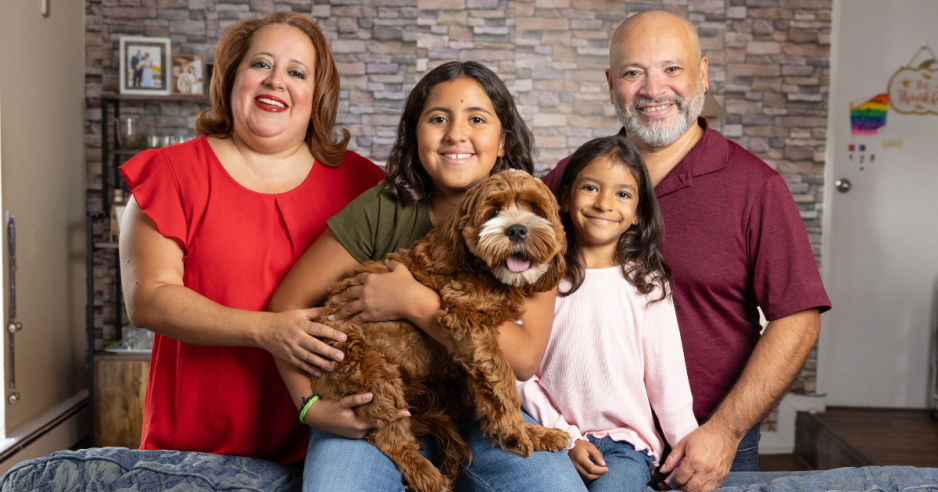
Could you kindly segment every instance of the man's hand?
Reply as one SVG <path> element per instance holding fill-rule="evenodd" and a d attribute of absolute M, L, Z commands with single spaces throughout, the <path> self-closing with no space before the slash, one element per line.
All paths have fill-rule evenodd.
<path fill-rule="evenodd" d="M 568 455 L 577 471 L 585 483 L 589 483 L 601 477 L 604 473 L 608 471 L 601 452 L 589 441 L 583 439 L 575 441 L 574 448 L 569 451 Z"/>
<path fill-rule="evenodd" d="M 735 457 L 740 440 L 735 438 L 732 433 L 718 428 L 711 420 L 689 434 L 676 445 L 660 469 L 662 473 L 673 471 L 667 481 L 669 486 L 687 492 L 700 492 L 707 491 L 720 487 L 727 477 Z"/>

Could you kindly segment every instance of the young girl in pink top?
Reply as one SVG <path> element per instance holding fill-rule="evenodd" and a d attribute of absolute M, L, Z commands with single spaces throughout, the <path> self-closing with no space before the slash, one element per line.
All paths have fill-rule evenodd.
<path fill-rule="evenodd" d="M 552 333 L 544 360 L 533 378 L 519 385 L 523 407 L 543 425 L 563 429 L 572 436 L 568 455 L 590 491 L 641 491 L 650 478 L 650 470 L 658 463 L 665 443 L 655 428 L 653 413 L 657 416 L 666 439 L 673 445 L 697 427 L 671 292 L 670 270 L 656 247 L 663 225 L 653 187 L 641 155 L 623 135 L 590 140 L 573 154 L 556 189 L 563 224 L 568 236 L 568 273 L 560 285 Z"/>

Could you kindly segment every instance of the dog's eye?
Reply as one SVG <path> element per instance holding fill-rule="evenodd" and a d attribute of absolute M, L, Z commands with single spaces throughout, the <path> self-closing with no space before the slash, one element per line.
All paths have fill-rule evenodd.
<path fill-rule="evenodd" d="M 493 218 L 498 216 L 500 210 L 499 209 L 495 209 L 492 213 L 491 217 Z"/>

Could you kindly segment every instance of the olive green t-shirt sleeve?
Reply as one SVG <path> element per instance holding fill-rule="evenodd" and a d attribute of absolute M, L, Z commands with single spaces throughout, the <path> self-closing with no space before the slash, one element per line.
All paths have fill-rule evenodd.
<path fill-rule="evenodd" d="M 427 207 L 425 202 L 418 202 L 406 207 L 399 204 L 390 193 L 385 190 L 382 183 L 363 193 L 332 218 L 327 220 L 328 226 L 348 252 L 360 263 L 371 260 L 380 260 L 388 253 L 404 248 L 410 248 L 414 242 L 427 234 L 432 228 Z"/>

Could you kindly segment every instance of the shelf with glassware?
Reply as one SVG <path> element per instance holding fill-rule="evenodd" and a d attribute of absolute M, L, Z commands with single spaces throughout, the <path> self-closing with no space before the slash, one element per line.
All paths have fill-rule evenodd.
<path fill-rule="evenodd" d="M 142 96 L 101 93 L 101 182 L 88 185 L 89 194 L 101 193 L 101 211 L 89 211 L 86 220 L 86 259 L 88 300 L 86 317 L 88 344 L 87 361 L 90 399 L 93 403 L 92 418 L 95 446 L 139 447 L 140 421 L 150 356 L 149 348 L 152 344 L 152 332 L 125 326 L 118 255 L 117 231 L 128 196 L 127 187 L 118 169 L 122 163 L 146 149 L 182 143 L 195 135 L 164 135 L 148 134 L 139 117 L 121 118 L 120 111 L 122 101 L 134 105 L 166 101 L 193 102 L 205 108 L 209 103 L 208 97 L 199 95 Z M 103 330 L 104 306 L 112 302 L 114 337 L 122 342 L 105 346 L 103 333 L 99 345 L 95 340 L 95 310 L 100 307 Z M 105 278 L 112 279 L 101 283 L 101 301 L 95 302 L 95 258 Z M 95 225 L 101 227 L 96 239 Z"/>

